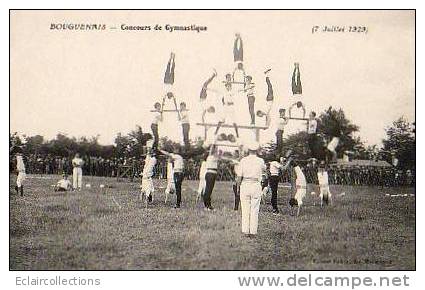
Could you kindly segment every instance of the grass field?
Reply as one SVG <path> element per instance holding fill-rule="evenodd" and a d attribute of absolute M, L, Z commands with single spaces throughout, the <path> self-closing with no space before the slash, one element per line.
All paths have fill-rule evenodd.
<path fill-rule="evenodd" d="M 29 176 L 26 182 L 26 194 L 23 199 L 14 193 L 15 176 L 10 176 L 10 269 L 16 270 L 115 269 L 253 269 L 303 269 L 307 270 L 322 269 L 336 270 L 351 269 L 392 269 L 415 270 L 415 197 L 387 197 L 385 193 L 413 194 L 414 188 L 382 189 L 375 187 L 353 187 L 331 186 L 334 195 L 345 190 L 346 196 L 335 196 L 333 206 L 321 209 L 317 199 L 308 194 L 300 217 L 290 216 L 287 204 L 290 196 L 287 188 L 279 188 L 279 201 L 282 215 L 272 215 L 269 200 L 261 205 L 258 236 L 253 239 L 247 239 L 241 234 L 240 213 L 233 210 L 233 194 L 230 183 L 218 182 L 213 193 L 214 212 L 203 211 L 201 204 L 195 205 L 195 193 L 198 183 L 194 181 L 183 181 L 183 207 L 179 210 L 172 209 L 172 203 L 164 204 L 164 181 L 155 180 L 155 185 L 161 187 L 156 193 L 153 204 L 146 210 L 138 200 L 138 183 L 118 182 L 114 179 L 84 177 L 83 182 L 91 184 L 91 188 L 84 188 L 81 192 L 55 193 L 50 186 L 56 182 L 58 176 Z M 98 187 L 101 183 L 113 186 L 104 192 Z"/>

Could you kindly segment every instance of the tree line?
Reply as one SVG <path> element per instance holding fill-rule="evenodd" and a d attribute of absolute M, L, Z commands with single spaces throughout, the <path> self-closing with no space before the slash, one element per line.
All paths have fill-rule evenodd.
<path fill-rule="evenodd" d="M 386 135 L 380 149 L 377 145 L 365 146 L 360 137 L 354 135 L 359 132 L 359 127 L 347 119 L 343 110 L 330 107 L 328 109 L 320 113 L 318 117 L 318 132 L 323 138 L 323 146 L 325 146 L 326 139 L 330 139 L 337 132 L 341 132 L 341 141 L 338 150 L 340 159 L 347 151 L 354 159 L 384 160 L 392 164 L 397 160 L 397 166 L 401 169 L 415 169 L 416 159 L 416 152 L 415 123 L 409 123 L 405 118 L 401 117 L 394 121 L 391 126 L 385 129 Z M 144 132 L 141 126 L 137 126 L 127 134 L 117 133 L 113 145 L 102 145 L 98 142 L 99 136 L 75 138 L 59 132 L 54 139 L 48 140 L 41 135 L 27 136 L 20 136 L 16 133 L 9 133 L 9 147 L 16 145 L 22 146 L 26 155 L 52 156 L 63 157 L 71 157 L 77 152 L 84 156 L 94 156 L 106 159 L 131 158 L 142 158 L 145 152 L 143 147 L 152 136 L 149 132 Z M 288 136 L 284 139 L 283 147 L 287 150 L 291 149 L 302 159 L 307 159 L 310 153 L 307 144 L 307 133 L 302 131 Z M 204 151 L 202 138 L 191 140 L 192 146 L 185 151 L 185 157 L 198 159 Z M 262 146 L 261 155 L 266 159 L 272 159 L 277 145 L 274 140 Z M 163 136 L 160 141 L 161 146 L 166 150 L 170 150 L 179 144 Z"/>

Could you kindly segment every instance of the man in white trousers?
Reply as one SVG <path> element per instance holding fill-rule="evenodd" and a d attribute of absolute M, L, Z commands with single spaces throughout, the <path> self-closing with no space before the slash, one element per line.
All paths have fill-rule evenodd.
<path fill-rule="evenodd" d="M 175 209 L 179 209 L 181 205 L 182 181 L 183 183 L 184 175 L 184 161 L 183 157 L 179 154 L 181 150 L 178 146 L 173 148 L 173 153 L 170 153 L 164 150 L 160 150 L 160 152 L 167 156 L 171 159 L 173 163 L 174 181 L 176 193 L 176 203 L 174 207 Z"/>
<path fill-rule="evenodd" d="M 198 202 L 203 196 L 205 192 L 206 186 L 206 181 L 205 177 L 207 168 L 206 167 L 206 158 L 208 157 L 208 153 L 203 156 L 203 160 L 202 158 L 201 163 L 199 174 L 199 183 L 197 193 L 198 193 L 196 201 Z"/>
<path fill-rule="evenodd" d="M 167 186 L 165 190 L 165 203 L 167 203 L 169 194 L 174 194 L 176 190 L 175 186 L 174 177 L 174 168 L 173 161 L 171 157 L 168 157 L 167 166 Z"/>
<path fill-rule="evenodd" d="M 326 205 L 331 204 L 332 204 L 332 195 L 330 191 L 329 184 L 328 172 L 327 171 L 324 164 L 320 164 L 317 175 L 318 176 L 318 180 L 320 191 L 321 208 L 323 206 L 324 201 Z"/>
<path fill-rule="evenodd" d="M 307 185 L 305 176 L 299 164 L 295 161 L 293 161 L 294 172 L 296 177 L 295 184 L 296 189 L 295 196 L 291 198 L 289 203 L 291 207 L 298 206 L 297 212 L 297 216 L 299 216 L 300 210 L 303 203 L 303 201 L 306 195 Z"/>
<path fill-rule="evenodd" d="M 147 202 L 152 202 L 153 199 L 154 187 L 153 183 L 152 178 L 154 174 L 154 169 L 157 162 L 155 150 L 151 147 L 147 147 L 147 153 L 142 173 L 142 180 L 140 198 L 141 202 L 145 197 L 145 204 L 147 208 Z"/>
<path fill-rule="evenodd" d="M 261 180 L 263 172 L 267 169 L 264 160 L 257 156 L 257 152 L 259 148 L 259 144 L 256 142 L 250 142 L 247 146 L 248 152 L 248 156 L 242 158 L 239 164 L 239 171 L 238 182 L 240 185 L 240 194 L 242 217 L 242 232 L 249 237 L 252 237 L 257 234 L 258 222 L 258 217 L 262 191 L 261 186 Z"/>
<path fill-rule="evenodd" d="M 26 173 L 25 166 L 23 158 L 23 153 L 21 148 L 19 147 L 14 148 L 14 149 L 16 156 L 16 167 L 17 175 L 16 186 L 15 188 L 16 192 L 22 196 L 24 195 L 23 188 L 23 184 L 26 178 Z"/>
<path fill-rule="evenodd" d="M 73 169 L 73 189 L 81 191 L 82 185 L 82 167 L 84 163 L 84 162 L 80 157 L 79 153 L 76 153 L 75 156 L 72 161 Z"/>
<path fill-rule="evenodd" d="M 336 136 L 333 136 L 331 140 L 327 145 L 326 149 L 330 152 L 331 156 L 330 160 L 327 160 L 331 163 L 336 163 L 337 161 L 337 155 L 336 148 L 338 147 L 340 140 L 340 138 Z"/>

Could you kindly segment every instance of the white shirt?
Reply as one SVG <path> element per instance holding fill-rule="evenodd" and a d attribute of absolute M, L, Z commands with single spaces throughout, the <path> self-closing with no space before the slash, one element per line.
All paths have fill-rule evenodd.
<path fill-rule="evenodd" d="M 161 121 L 162 117 L 160 112 L 159 111 L 155 111 L 154 113 L 153 111 L 153 117 L 152 124 L 157 124 Z"/>
<path fill-rule="evenodd" d="M 271 163 L 270 161 L 270 174 L 276 176 L 280 175 L 279 174 L 279 171 L 282 170 L 283 166 L 283 165 L 276 161 L 272 161 Z"/>
<path fill-rule="evenodd" d="M 183 172 L 184 166 L 184 162 L 183 158 L 179 154 L 171 153 L 170 155 L 174 162 L 174 172 Z"/>
<path fill-rule="evenodd" d="M 397 167 L 397 166 L 399 162 L 399 160 L 395 157 L 393 157 L 392 162 L 393 166 L 396 167 Z"/>
<path fill-rule="evenodd" d="M 154 143 L 154 140 L 152 139 L 150 139 L 146 141 L 146 147 L 152 148 Z"/>
<path fill-rule="evenodd" d="M 25 167 L 24 163 L 23 158 L 21 155 L 17 155 L 16 157 L 17 163 L 17 171 L 25 173 Z"/>
<path fill-rule="evenodd" d="M 233 95 L 231 91 L 226 91 L 223 97 L 224 106 L 232 106 L 234 104 L 234 100 Z"/>
<path fill-rule="evenodd" d="M 235 70 L 233 74 L 233 81 L 236 82 L 244 83 L 245 81 L 245 74 L 244 70 L 236 69 Z M 240 85 L 242 84 L 238 84 L 236 85 Z"/>
<path fill-rule="evenodd" d="M 151 178 L 154 174 L 154 168 L 156 164 L 157 161 L 155 157 L 148 155 L 145 160 L 145 162 L 143 170 L 143 178 Z"/>
<path fill-rule="evenodd" d="M 262 175 L 265 170 L 266 170 L 266 166 L 264 160 L 254 155 L 251 154 L 241 159 L 239 166 L 240 174 L 244 181 L 256 181 L 260 182 L 262 179 Z"/>
<path fill-rule="evenodd" d="M 189 119 L 188 110 L 184 110 L 180 111 L 181 120 L 180 121 L 182 124 L 189 123 Z"/>
<path fill-rule="evenodd" d="M 283 131 L 285 126 L 286 126 L 288 122 L 288 118 L 284 117 L 286 118 L 279 117 L 277 121 L 277 128 L 278 130 L 282 130 Z"/>
<path fill-rule="evenodd" d="M 206 162 L 206 167 L 207 171 L 211 169 L 215 170 L 216 171 L 218 167 L 218 159 L 215 155 L 211 155 L 211 154 L 207 157 Z"/>
<path fill-rule="evenodd" d="M 300 167 L 298 166 L 297 165 L 294 169 L 296 174 L 296 185 L 299 186 L 306 186 L 306 181 L 305 176 Z"/>
<path fill-rule="evenodd" d="M 205 177 L 206 171 L 207 169 L 206 164 L 207 166 L 206 161 L 202 161 L 200 168 L 199 177 L 200 179 L 204 179 Z"/>
<path fill-rule="evenodd" d="M 66 179 L 66 180 L 64 179 L 62 179 L 58 181 L 57 186 L 60 188 L 67 189 L 71 187 L 71 183 L 70 180 Z"/>
<path fill-rule="evenodd" d="M 339 137 L 333 137 L 331 141 L 330 142 L 327 147 L 330 151 L 334 151 L 338 145 L 339 143 Z"/>
<path fill-rule="evenodd" d="M 74 158 L 72 161 L 73 166 L 76 167 L 82 167 L 82 166 L 84 162 L 81 158 Z"/>
<path fill-rule="evenodd" d="M 308 127 L 308 134 L 315 134 L 317 130 L 317 120 L 315 119 L 311 120 L 309 120 Z"/>
<path fill-rule="evenodd" d="M 318 178 L 319 186 L 322 187 L 327 187 L 329 184 L 328 179 L 328 175 L 327 171 L 323 171 L 323 173 L 319 172 L 318 172 L 317 176 L 318 174 Z"/>

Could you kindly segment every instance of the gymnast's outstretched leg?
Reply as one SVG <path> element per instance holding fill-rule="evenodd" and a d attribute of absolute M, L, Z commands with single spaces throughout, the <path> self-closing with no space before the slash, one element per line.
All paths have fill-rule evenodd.
<path fill-rule="evenodd" d="M 175 61 L 175 55 L 176 54 L 172 53 L 170 54 L 170 58 L 167 64 L 167 66 L 164 77 L 164 84 L 173 86 L 172 85 L 174 84 L 174 79 Z"/>

